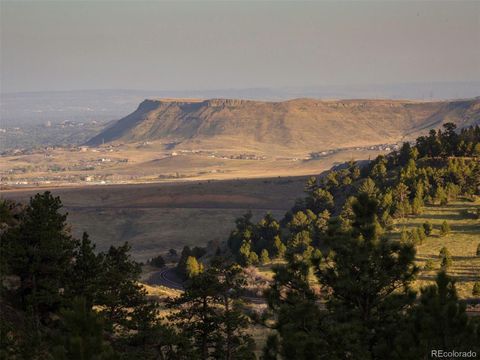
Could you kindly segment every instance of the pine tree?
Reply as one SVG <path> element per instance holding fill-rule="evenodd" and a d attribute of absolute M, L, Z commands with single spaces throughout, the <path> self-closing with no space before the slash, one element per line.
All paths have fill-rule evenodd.
<path fill-rule="evenodd" d="M 334 207 L 334 203 L 332 194 L 327 190 L 319 188 L 314 191 L 312 198 L 310 202 L 307 201 L 307 208 L 314 212 L 316 214 L 326 210 L 332 211 Z"/>
<path fill-rule="evenodd" d="M 430 236 L 432 234 L 433 228 L 432 224 L 430 222 L 426 221 L 422 226 L 424 230 L 426 236 Z"/>
<path fill-rule="evenodd" d="M 447 194 L 443 186 L 439 185 L 436 189 L 435 191 L 434 198 L 435 202 L 441 205 L 445 205 L 448 204 L 448 199 Z"/>
<path fill-rule="evenodd" d="M 316 295 L 309 283 L 310 269 L 312 265 L 310 243 L 308 232 L 303 231 L 297 234 L 289 241 L 285 256 L 286 264 L 274 267 L 274 278 L 271 287 L 267 292 L 268 305 L 274 312 L 276 316 L 275 328 L 279 335 L 279 339 L 270 337 L 264 350 L 264 359 L 277 359 L 280 354 L 284 359 L 315 360 L 325 356 L 325 347 L 326 343 L 321 318 L 321 312 L 316 303 L 317 299 Z"/>
<path fill-rule="evenodd" d="M 407 185 L 401 182 L 400 182 L 394 190 L 395 206 L 395 213 L 397 217 L 403 218 L 410 213 L 410 209 L 409 199 L 410 191 Z"/>
<path fill-rule="evenodd" d="M 252 251 L 249 254 L 248 260 L 247 264 L 250 265 L 255 265 L 259 263 L 259 258 L 256 252 Z"/>
<path fill-rule="evenodd" d="M 414 215 L 418 215 L 422 213 L 424 204 L 423 201 L 420 196 L 415 196 L 415 197 L 413 200 L 411 208 L 412 208 L 412 214 Z"/>
<path fill-rule="evenodd" d="M 441 225 L 440 234 L 440 236 L 445 236 L 450 233 L 451 230 L 449 224 L 448 225 L 447 221 L 443 221 Z"/>
<path fill-rule="evenodd" d="M 279 339 L 277 334 L 272 334 L 267 337 L 267 340 L 262 352 L 261 360 L 278 360 L 278 358 L 280 351 L 280 344 Z"/>
<path fill-rule="evenodd" d="M 245 241 L 251 241 L 253 236 L 254 230 L 254 225 L 251 220 L 253 215 L 250 211 L 241 217 L 235 220 L 236 228 L 232 231 L 228 240 L 228 245 L 234 254 L 238 254 L 240 248 Z"/>
<path fill-rule="evenodd" d="M 261 253 L 260 259 L 260 263 L 262 264 L 266 264 L 270 262 L 270 259 L 268 251 L 269 250 L 263 249 Z"/>
<path fill-rule="evenodd" d="M 426 237 L 426 235 L 425 231 L 423 227 L 419 227 L 415 229 L 414 229 L 417 234 L 418 240 L 419 240 L 419 244 L 421 244 L 425 241 Z"/>
<path fill-rule="evenodd" d="M 68 215 L 61 213 L 62 206 L 60 198 L 52 196 L 50 191 L 33 196 L 21 216 L 19 226 L 12 228 L 1 239 L 9 244 L 9 255 L 12 274 L 20 277 L 20 286 L 17 293 L 22 310 L 30 310 L 34 323 L 34 328 L 38 331 L 40 322 L 47 320 L 49 314 L 58 311 L 62 304 L 63 298 L 63 292 L 67 284 L 68 270 L 73 258 L 73 250 L 75 243 L 68 231 L 66 220 Z"/>
<path fill-rule="evenodd" d="M 366 178 L 362 183 L 359 188 L 358 191 L 359 194 L 363 193 L 373 198 L 376 198 L 378 194 L 378 190 L 374 181 L 370 178 Z"/>
<path fill-rule="evenodd" d="M 260 253 L 264 249 L 268 250 L 268 252 L 273 254 L 275 250 L 274 248 L 275 238 L 280 235 L 280 225 L 269 212 L 257 223 L 254 229 L 253 242 L 254 242 L 253 247 L 255 252 Z"/>
<path fill-rule="evenodd" d="M 109 343 L 104 339 L 103 334 L 104 327 L 103 322 L 99 315 L 95 313 L 83 298 L 77 298 L 73 300 L 71 309 L 63 309 L 60 313 L 62 326 L 59 339 L 61 343 L 55 346 L 53 350 L 53 356 L 55 360 L 81 360 L 88 359 L 109 360 L 118 359 Z"/>
<path fill-rule="evenodd" d="M 239 263 L 245 266 L 253 265 L 252 264 L 252 260 L 250 255 L 252 251 L 251 248 L 251 242 L 249 241 L 244 240 L 239 250 L 239 254 L 238 257 Z"/>
<path fill-rule="evenodd" d="M 235 301 L 240 295 L 245 282 L 240 267 L 235 265 L 225 267 L 217 258 L 207 270 L 194 277 L 188 282 L 184 293 L 177 299 L 171 301 L 169 306 L 177 310 L 170 318 L 181 330 L 183 335 L 190 339 L 192 343 L 193 357 L 204 360 L 221 358 L 229 360 L 238 359 L 253 359 L 253 339 L 244 332 L 248 324 L 247 320 L 236 305 Z"/>
<path fill-rule="evenodd" d="M 130 252 L 130 245 L 127 243 L 118 247 L 110 247 L 109 251 L 105 254 L 102 266 L 104 269 L 99 280 L 99 288 L 98 299 L 95 304 L 101 307 L 101 315 L 106 319 L 106 325 L 115 331 L 127 331 L 132 327 L 131 308 L 145 304 L 146 298 L 146 291 L 138 282 L 141 272 L 141 265 L 131 258 Z"/>
<path fill-rule="evenodd" d="M 478 281 L 474 283 L 472 291 L 472 295 L 475 296 L 479 296 L 480 294 L 480 281 L 479 283 Z"/>
<path fill-rule="evenodd" d="M 442 247 L 440 251 L 439 255 L 441 259 L 441 269 L 444 271 L 448 270 L 451 266 L 452 264 L 452 260 L 451 255 L 449 251 L 446 247 Z"/>
<path fill-rule="evenodd" d="M 283 258 L 286 250 L 286 246 L 283 243 L 280 238 L 280 236 L 276 236 L 274 239 L 274 254 L 276 258 Z"/>
<path fill-rule="evenodd" d="M 364 194 L 360 194 L 353 206 L 355 216 L 350 233 L 332 239 L 331 244 L 334 255 L 331 262 L 319 271 L 319 281 L 331 294 L 328 304 L 336 320 L 336 328 L 343 331 L 349 331 L 349 340 L 343 353 L 354 351 L 359 357 L 368 355 L 374 358 L 388 358 L 388 352 L 397 331 L 397 323 L 401 318 L 401 312 L 412 303 L 414 296 L 410 286 L 418 270 L 414 264 L 415 252 L 413 245 L 390 241 L 382 237 L 382 230 L 377 219 L 378 202 Z"/>
<path fill-rule="evenodd" d="M 418 359 L 430 357 L 432 349 L 451 349 L 457 351 L 480 351 L 480 343 L 475 328 L 474 319 L 470 320 L 465 311 L 466 307 L 464 303 L 459 302 L 454 281 L 441 271 L 437 276 L 436 284 L 422 289 L 419 305 L 412 308 L 409 317 L 409 324 L 403 335 L 397 342 L 398 351 L 401 359 Z"/>
<path fill-rule="evenodd" d="M 97 299 L 100 285 L 99 282 L 103 269 L 103 254 L 95 255 L 95 245 L 90 240 L 88 234 L 84 232 L 82 236 L 81 242 L 79 242 L 74 250 L 74 261 L 69 276 L 69 282 L 67 290 L 68 297 L 83 297 L 87 305 L 91 307 Z"/>

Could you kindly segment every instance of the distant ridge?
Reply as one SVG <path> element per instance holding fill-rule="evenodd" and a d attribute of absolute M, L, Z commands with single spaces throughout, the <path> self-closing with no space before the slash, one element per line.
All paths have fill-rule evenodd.
<path fill-rule="evenodd" d="M 114 123 L 99 134 L 88 141 L 87 145 L 94 146 L 112 142 L 174 141 L 178 144 L 194 144 L 198 146 L 212 142 L 224 148 L 244 145 L 260 149 L 275 146 L 291 149 L 317 149 L 396 142 L 406 137 L 414 137 L 428 129 L 437 127 L 446 122 L 454 122 L 460 127 L 480 123 L 480 98 L 446 101 L 384 100 L 332 100 L 298 99 L 277 102 L 231 99 L 148 99 L 142 102 L 134 112 Z"/>

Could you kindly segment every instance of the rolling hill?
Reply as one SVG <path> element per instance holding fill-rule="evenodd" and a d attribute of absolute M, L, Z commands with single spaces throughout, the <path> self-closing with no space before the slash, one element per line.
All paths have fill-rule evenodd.
<path fill-rule="evenodd" d="M 125 143 L 152 141 L 160 141 L 173 147 L 221 148 L 238 147 L 267 151 L 273 148 L 279 148 L 301 150 L 316 150 L 397 142 L 406 138 L 413 138 L 428 129 L 437 127 L 446 122 L 456 122 L 460 127 L 480 123 L 480 98 L 466 100 L 427 102 L 400 100 L 330 100 L 298 99 L 279 102 L 227 99 L 167 99 L 143 101 L 133 113 L 119 120 L 88 141 L 87 145 L 94 146 L 112 142 Z"/>

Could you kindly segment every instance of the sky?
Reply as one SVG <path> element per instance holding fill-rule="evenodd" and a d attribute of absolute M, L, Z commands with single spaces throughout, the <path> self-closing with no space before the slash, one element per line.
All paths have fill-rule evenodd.
<path fill-rule="evenodd" d="M 436 82 L 467 82 L 480 80 L 480 1 L 464 2 L 408 2 L 404 1 L 350 2 L 214 2 L 68 1 L 0 1 L 0 41 L 1 92 L 50 91 L 89 89 L 128 89 L 159 90 L 268 88 L 343 85 L 382 84 Z"/>

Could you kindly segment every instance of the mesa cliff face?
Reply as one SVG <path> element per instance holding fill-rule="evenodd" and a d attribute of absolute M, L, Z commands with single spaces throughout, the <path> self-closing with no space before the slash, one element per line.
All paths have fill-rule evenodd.
<path fill-rule="evenodd" d="M 165 141 L 173 140 L 178 143 L 193 143 L 200 145 L 204 142 L 212 141 L 226 148 L 234 145 L 253 144 L 257 147 L 279 146 L 287 148 L 316 149 L 366 145 L 393 142 L 416 136 L 426 130 L 437 127 L 446 122 L 455 122 L 461 127 L 480 123 L 480 98 L 469 100 L 429 102 L 382 100 L 328 100 L 300 99 L 278 102 L 268 102 L 233 99 L 212 99 L 208 100 L 182 99 L 146 100 L 139 105 L 136 111 L 115 123 L 90 140 L 87 144 L 93 146 L 111 142 L 135 142 L 160 140 Z"/>

